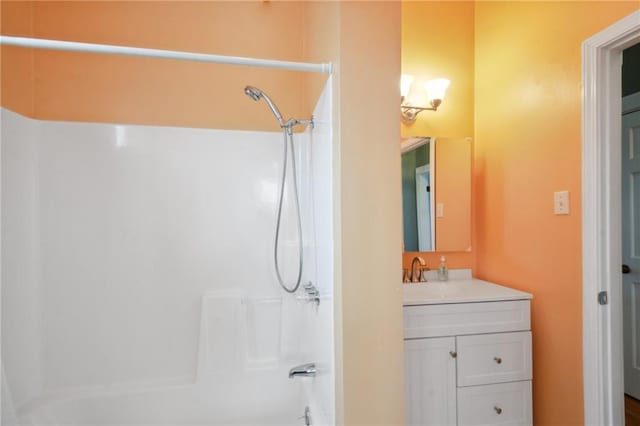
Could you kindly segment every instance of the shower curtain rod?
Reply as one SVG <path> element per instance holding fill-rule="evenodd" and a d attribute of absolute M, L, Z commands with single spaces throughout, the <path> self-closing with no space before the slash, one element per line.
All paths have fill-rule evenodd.
<path fill-rule="evenodd" d="M 104 54 L 110 54 L 168 59 L 236 65 L 272 68 L 297 71 L 332 73 L 332 63 L 309 63 L 262 59 L 177 51 L 133 47 L 76 42 L 11 36 L 0 36 L 0 45 L 6 45 L 30 48 L 71 51 Z"/>

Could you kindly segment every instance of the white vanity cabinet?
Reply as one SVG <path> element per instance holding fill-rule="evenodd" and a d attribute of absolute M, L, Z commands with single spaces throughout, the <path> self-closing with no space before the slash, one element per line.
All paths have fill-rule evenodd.
<path fill-rule="evenodd" d="M 501 425 L 524 426 L 532 424 L 531 390 L 532 368 L 530 317 L 530 294 L 478 280 L 469 279 L 438 283 L 409 284 L 403 285 L 404 295 L 405 406 L 407 424 L 419 426 L 428 425 L 440 426 L 457 425 Z"/>

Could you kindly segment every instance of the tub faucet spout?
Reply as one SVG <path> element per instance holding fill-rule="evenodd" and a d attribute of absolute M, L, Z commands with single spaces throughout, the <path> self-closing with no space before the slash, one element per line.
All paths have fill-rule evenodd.
<path fill-rule="evenodd" d="M 314 377 L 317 371 L 316 368 L 315 363 L 307 363 L 291 368 L 288 375 L 290 379 L 297 376 L 308 377 Z"/>

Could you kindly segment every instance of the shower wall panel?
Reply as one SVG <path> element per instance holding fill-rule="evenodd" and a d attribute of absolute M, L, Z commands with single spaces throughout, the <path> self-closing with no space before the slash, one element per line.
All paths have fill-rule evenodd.
<path fill-rule="evenodd" d="M 0 141 L 2 163 L 1 172 L 2 222 L 1 226 L 2 244 L 2 289 L 2 368 L 6 381 L 11 384 L 8 390 L 12 405 L 20 405 L 39 395 L 42 389 L 43 375 L 41 359 L 43 351 L 42 287 L 39 267 L 40 247 L 38 213 L 40 192 L 38 173 L 37 139 L 38 123 L 9 111 L 2 109 Z M 2 397 L 4 406 L 7 395 L 3 392 Z"/>
<path fill-rule="evenodd" d="M 43 284 L 46 388 L 59 389 L 82 386 L 105 386 L 124 383 L 187 382 L 195 378 L 200 338 L 202 300 L 204 294 L 214 292 L 229 304 L 280 296 L 272 282 L 270 257 L 275 199 L 269 189 L 276 183 L 280 140 L 278 134 L 173 128 L 42 122 L 39 146 L 41 261 Z M 222 324 L 208 324 L 210 330 L 219 326 L 250 327 L 244 316 L 218 318 Z M 218 360 L 226 360 L 223 349 L 241 346 L 234 333 L 226 343 L 219 341 Z"/>
<path fill-rule="evenodd" d="M 74 417 L 67 407 L 91 403 L 98 407 L 102 397 L 191 388 L 206 407 L 207 395 L 224 395 L 223 388 L 245 382 L 248 389 L 264 389 L 264 377 L 274 377 L 273 389 L 281 389 L 282 405 L 268 404 L 271 410 L 284 406 L 301 415 L 305 404 L 312 404 L 333 420 L 333 366 L 331 185 L 329 99 L 318 105 L 316 132 L 295 135 L 306 255 L 303 282 L 312 281 L 321 288 L 323 300 L 318 308 L 280 290 L 273 267 L 273 239 L 282 161 L 282 133 L 38 121 L 2 109 L 2 359 L 10 395 L 20 417 L 26 418 L 42 407 L 68 401 L 63 418 L 90 424 L 110 422 L 106 408 L 86 410 L 87 417 Z M 297 270 L 294 206 L 290 183 L 286 187 L 282 246 L 283 272 L 289 282 Z M 323 369 L 317 380 L 304 383 L 324 389 L 319 397 L 316 389 L 300 392 L 301 381 L 287 379 L 286 371 L 293 365 L 314 361 Z M 247 402 L 260 412 L 274 395 L 241 391 L 260 400 Z M 147 407 L 138 407 L 145 423 Z M 46 415 L 56 422 L 55 409 Z M 217 425 L 215 418 L 198 419 Z"/>
<path fill-rule="evenodd" d="M 333 229 L 332 154 L 333 156 L 331 115 L 332 101 L 332 79 L 329 78 L 314 110 L 314 118 L 315 126 L 313 130 L 307 129 L 307 133 L 310 143 L 304 145 L 303 152 L 307 157 L 305 168 L 309 173 L 302 174 L 308 181 L 308 190 L 303 192 L 305 198 L 303 204 L 307 210 L 303 217 L 312 219 L 307 232 L 309 245 L 312 251 L 305 260 L 305 264 L 310 266 L 307 277 L 320 289 L 321 300 L 316 309 L 306 312 L 309 316 L 308 332 L 305 346 L 307 359 L 315 361 L 320 372 L 314 381 L 304 381 L 306 397 L 310 403 L 316 424 L 335 424 L 335 379 L 333 318 L 334 314 L 333 259 Z"/>

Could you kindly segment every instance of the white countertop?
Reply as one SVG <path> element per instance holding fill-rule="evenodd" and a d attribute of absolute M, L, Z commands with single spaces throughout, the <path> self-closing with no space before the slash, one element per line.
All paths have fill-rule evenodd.
<path fill-rule="evenodd" d="M 477 279 L 455 279 L 443 282 L 437 281 L 431 281 L 424 283 L 407 283 L 403 284 L 403 306 L 460 303 L 465 303 L 533 299 L 531 294 Z"/>

